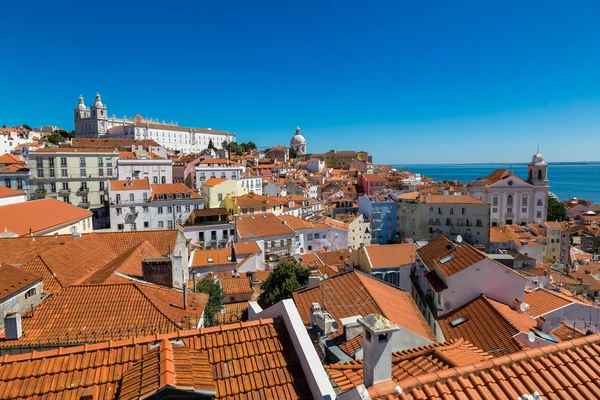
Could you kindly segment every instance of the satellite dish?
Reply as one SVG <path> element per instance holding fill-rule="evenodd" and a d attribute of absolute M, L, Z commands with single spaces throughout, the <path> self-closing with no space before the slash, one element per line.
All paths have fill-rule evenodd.
<path fill-rule="evenodd" d="M 76 228 L 75 226 L 71 226 L 69 229 L 70 233 L 72 234 L 76 232 Z"/>
<path fill-rule="evenodd" d="M 449 302 L 445 302 L 444 306 L 446 310 L 450 310 L 452 308 L 450 303 Z"/>
<path fill-rule="evenodd" d="M 535 342 L 535 335 L 533 331 L 530 331 L 528 334 L 528 339 L 531 343 Z"/>
<path fill-rule="evenodd" d="M 463 239 L 461 235 L 457 235 L 456 240 L 458 243 L 462 243 Z"/>
<path fill-rule="evenodd" d="M 339 329 L 339 325 L 336 321 L 332 322 L 330 326 L 331 326 L 332 331 L 337 331 Z"/>
<path fill-rule="evenodd" d="M 541 289 L 545 288 L 544 287 L 544 285 L 541 281 L 539 282 L 538 283 L 538 287 Z"/>
<path fill-rule="evenodd" d="M 522 302 L 521 302 L 519 306 L 521 312 L 525 312 L 527 310 L 528 306 L 526 303 Z"/>

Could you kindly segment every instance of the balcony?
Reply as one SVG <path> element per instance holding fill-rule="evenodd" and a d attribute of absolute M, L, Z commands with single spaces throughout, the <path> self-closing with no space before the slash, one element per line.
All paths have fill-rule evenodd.
<path fill-rule="evenodd" d="M 59 189 L 58 194 L 61 196 L 66 196 L 70 195 L 71 190 L 69 189 Z"/>
<path fill-rule="evenodd" d="M 89 189 L 86 187 L 80 187 L 77 192 L 76 194 L 79 196 L 88 195 L 89 193 Z"/>
<path fill-rule="evenodd" d="M 36 189 L 32 194 L 32 199 L 42 199 L 46 197 L 47 191 L 46 189 Z"/>
<path fill-rule="evenodd" d="M 128 212 L 125 217 L 126 220 L 133 220 L 137 218 L 138 214 L 138 212 Z"/>
<path fill-rule="evenodd" d="M 80 208 L 89 209 L 90 205 L 90 203 L 88 202 L 80 202 L 78 205 Z"/>

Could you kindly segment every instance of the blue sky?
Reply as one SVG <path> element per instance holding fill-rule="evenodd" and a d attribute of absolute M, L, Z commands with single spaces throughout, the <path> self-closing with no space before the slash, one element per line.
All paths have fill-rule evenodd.
<path fill-rule="evenodd" d="M 191 1 L 187 2 L 115 1 L 0 1 L 3 34 L 0 43 L 0 124 L 51 124 L 73 129 L 73 110 L 81 93 L 89 106 L 98 90 L 111 115 L 142 115 L 192 126 L 236 131 L 239 141 L 251 140 L 262 146 L 288 143 L 297 124 L 301 126 L 311 152 L 354 148 L 370 151 L 376 163 L 526 162 L 539 144 L 548 161 L 599 160 L 600 131 L 600 3 L 596 1 L 447 1 L 306 1 L 293 3 L 277 1 Z"/>

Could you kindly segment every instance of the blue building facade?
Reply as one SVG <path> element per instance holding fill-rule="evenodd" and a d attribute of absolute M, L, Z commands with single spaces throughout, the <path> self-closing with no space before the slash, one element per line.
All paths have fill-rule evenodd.
<path fill-rule="evenodd" d="M 395 201 L 387 196 L 370 196 L 364 195 L 359 198 L 359 213 L 369 220 L 372 235 L 371 244 L 385 244 L 389 243 L 396 238 L 397 230 L 397 206 Z"/>

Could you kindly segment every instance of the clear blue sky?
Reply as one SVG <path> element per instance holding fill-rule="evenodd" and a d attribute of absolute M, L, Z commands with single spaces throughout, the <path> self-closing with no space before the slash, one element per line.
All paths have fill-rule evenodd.
<path fill-rule="evenodd" d="M 376 163 L 493 162 L 528 161 L 539 143 L 548 161 L 599 160 L 600 133 L 600 1 L 304 1 L 300 2 L 250 1 L 11 1 L 0 1 L 2 26 L 0 76 L 0 124 L 52 124 L 73 130 L 73 108 L 82 93 L 88 107 L 99 90 L 110 114 L 129 115 L 139 114 L 191 126 L 237 131 L 239 141 L 252 140 L 260 146 L 288 144 L 297 124 L 301 126 L 311 152 L 353 148 L 371 151 Z"/>

